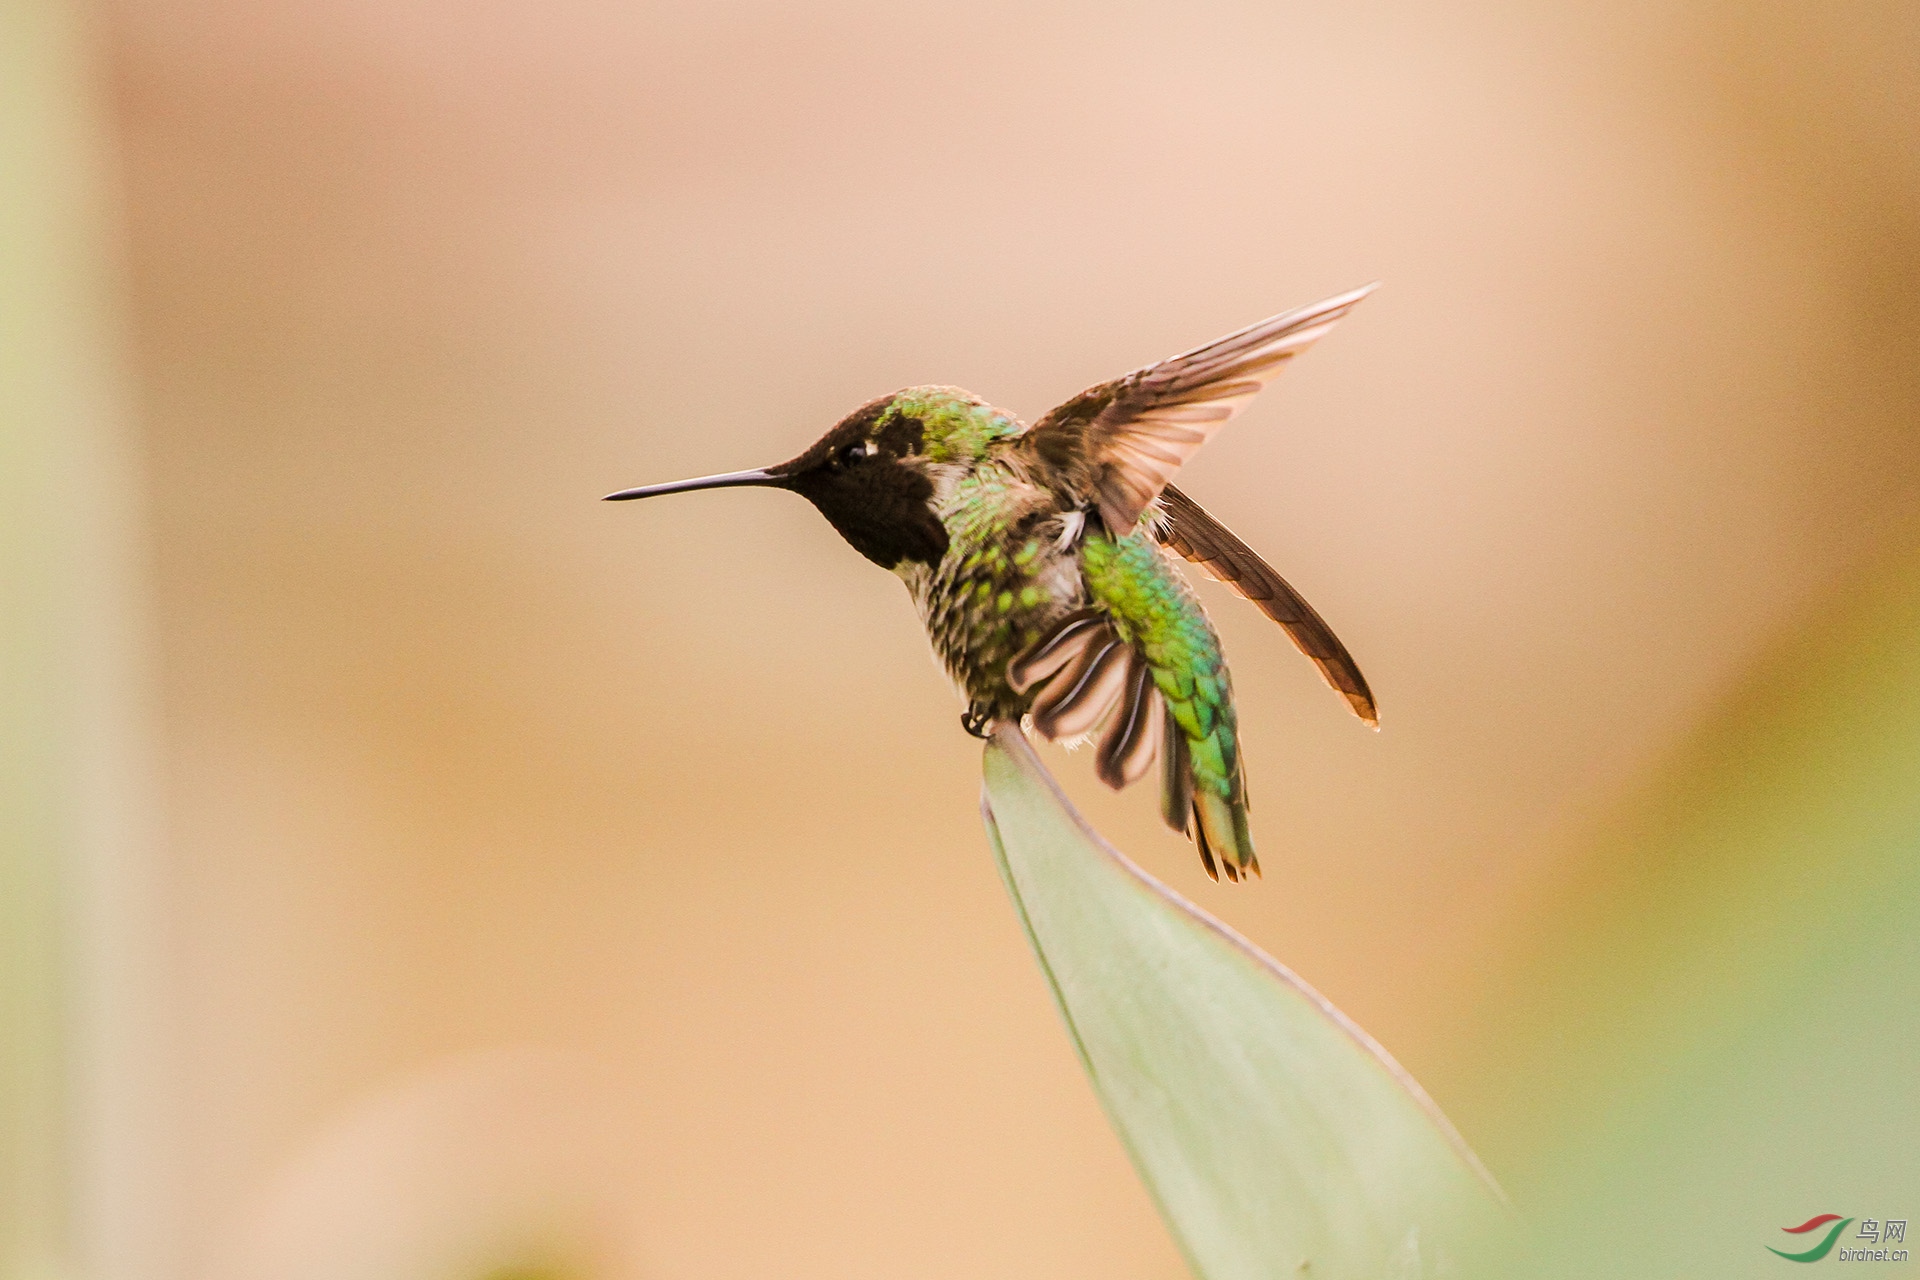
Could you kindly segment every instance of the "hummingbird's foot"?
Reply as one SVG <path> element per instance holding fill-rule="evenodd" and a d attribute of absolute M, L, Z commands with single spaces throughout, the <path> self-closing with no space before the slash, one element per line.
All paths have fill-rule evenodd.
<path fill-rule="evenodd" d="M 971 706 L 961 716 L 962 727 L 970 735 L 986 741 L 990 736 L 990 729 L 993 723 L 993 717 L 983 709 L 977 706 Z"/>

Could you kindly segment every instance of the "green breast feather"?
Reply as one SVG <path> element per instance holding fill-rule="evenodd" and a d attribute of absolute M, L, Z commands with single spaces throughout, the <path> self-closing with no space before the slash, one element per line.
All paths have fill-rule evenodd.
<path fill-rule="evenodd" d="M 1062 575 L 1054 570 L 1057 556 L 1031 516 L 1038 494 L 1001 468 L 989 465 L 971 469 L 953 486 L 942 515 L 951 542 L 944 561 L 909 585 L 914 586 L 935 648 L 974 702 L 996 714 L 1018 714 L 1019 702 L 1005 690 L 1004 673 L 1012 656 L 1034 643 L 1048 623 L 1072 603 L 1061 598 Z"/>

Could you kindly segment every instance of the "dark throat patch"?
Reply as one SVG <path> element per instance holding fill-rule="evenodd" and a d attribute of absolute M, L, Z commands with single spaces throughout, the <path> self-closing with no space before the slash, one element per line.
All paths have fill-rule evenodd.
<path fill-rule="evenodd" d="M 792 476 L 793 488 L 813 503 L 850 545 L 873 562 L 889 570 L 908 560 L 934 565 L 944 557 L 949 542 L 946 529 L 930 505 L 934 493 L 932 481 L 921 471 L 883 454 L 845 469 L 822 467 Z"/>

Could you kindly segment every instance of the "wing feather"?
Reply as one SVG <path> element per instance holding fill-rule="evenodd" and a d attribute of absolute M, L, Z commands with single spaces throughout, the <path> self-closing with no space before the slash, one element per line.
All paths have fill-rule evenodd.
<path fill-rule="evenodd" d="M 1298 648 L 1314 662 L 1329 685 L 1345 696 L 1355 713 L 1370 726 L 1378 728 L 1377 707 L 1365 679 L 1351 655 L 1323 619 L 1282 577 L 1235 535 L 1175 486 L 1167 485 L 1159 495 L 1167 519 L 1156 531 L 1162 543 L 1234 590 L 1283 627 Z"/>
<path fill-rule="evenodd" d="M 1183 464 L 1228 420 L 1244 408 L 1287 361 L 1325 333 L 1376 286 L 1371 285 L 1265 320 L 1198 348 L 1090 389 L 1045 416 L 1022 440 L 1047 461 L 1081 471 L 1087 499 L 1096 502 L 1110 531 L 1127 534 Z"/>

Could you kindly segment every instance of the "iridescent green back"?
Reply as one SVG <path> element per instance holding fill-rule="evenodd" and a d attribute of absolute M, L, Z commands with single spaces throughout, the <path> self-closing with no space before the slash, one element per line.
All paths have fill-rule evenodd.
<path fill-rule="evenodd" d="M 1187 738 L 1195 787 L 1237 807 L 1244 803 L 1244 787 L 1230 681 L 1218 637 L 1192 589 L 1148 533 L 1137 532 L 1117 540 L 1099 532 L 1088 534 L 1081 546 L 1080 563 L 1091 598 L 1109 612 L 1122 639 L 1136 646 L 1146 659 L 1172 717 Z"/>
<path fill-rule="evenodd" d="M 949 386 L 914 386 L 897 393 L 880 418 L 881 425 L 899 417 L 911 417 L 922 424 L 925 455 L 938 463 L 971 463 L 984 458 L 994 444 L 1020 434 L 1026 427 L 1017 417 L 993 406 L 963 389 Z"/>

